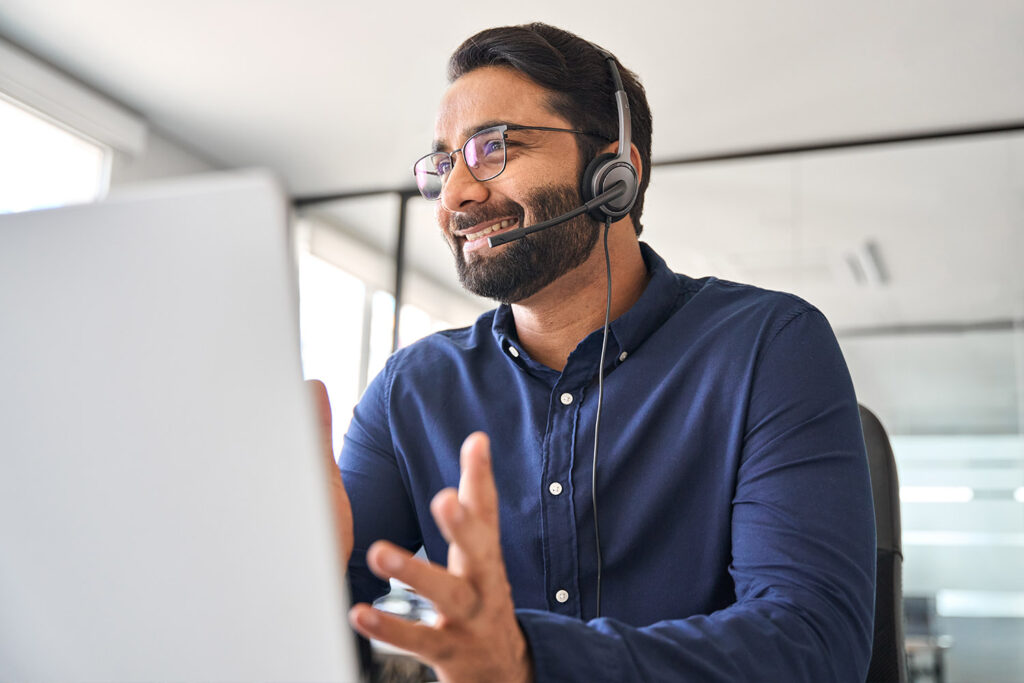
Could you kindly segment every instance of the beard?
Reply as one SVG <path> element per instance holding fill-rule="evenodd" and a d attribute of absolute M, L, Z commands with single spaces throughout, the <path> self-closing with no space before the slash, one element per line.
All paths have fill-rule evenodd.
<path fill-rule="evenodd" d="M 502 251 L 484 257 L 472 256 L 468 261 L 458 242 L 453 249 L 460 283 L 470 292 L 506 304 L 519 302 L 533 295 L 563 275 L 583 264 L 592 252 L 599 236 L 598 223 L 585 213 L 563 223 L 506 244 Z M 582 203 L 578 191 L 568 186 L 542 188 L 530 194 L 527 201 L 532 210 L 534 223 L 541 222 L 570 211 Z M 456 219 L 452 229 L 459 229 L 502 216 L 516 216 L 519 227 L 524 227 L 525 210 L 522 205 L 509 200 L 489 207 L 477 214 L 463 214 Z"/>

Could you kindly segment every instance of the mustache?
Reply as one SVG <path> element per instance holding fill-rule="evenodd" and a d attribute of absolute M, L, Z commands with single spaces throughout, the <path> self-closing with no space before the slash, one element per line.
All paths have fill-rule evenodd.
<path fill-rule="evenodd" d="M 449 221 L 449 230 L 453 232 L 459 230 L 465 230 L 481 223 L 505 217 L 513 216 L 522 226 L 525 214 L 524 208 L 515 202 L 508 202 L 502 205 L 488 207 L 475 211 L 457 214 L 453 214 Z"/>

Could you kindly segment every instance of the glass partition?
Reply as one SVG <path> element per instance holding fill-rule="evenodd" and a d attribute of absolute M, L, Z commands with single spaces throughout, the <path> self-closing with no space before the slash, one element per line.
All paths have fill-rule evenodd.
<path fill-rule="evenodd" d="M 947 681 L 1019 682 L 1024 663 L 1024 419 L 1024 134 L 1014 133 L 897 144 L 654 169 L 645 212 L 645 236 L 673 267 L 695 276 L 713 275 L 795 293 L 816 305 L 830 318 L 846 357 L 860 401 L 877 413 L 890 434 L 900 476 L 908 631 L 912 636 L 925 627 L 938 637 L 939 653 L 913 651 L 912 665 L 920 680 L 930 680 L 935 654 L 944 658 Z"/>

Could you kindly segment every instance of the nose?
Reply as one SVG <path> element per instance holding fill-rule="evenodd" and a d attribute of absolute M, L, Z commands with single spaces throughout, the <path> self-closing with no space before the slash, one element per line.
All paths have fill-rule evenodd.
<path fill-rule="evenodd" d="M 444 183 L 440 197 L 441 204 L 448 212 L 457 212 L 462 211 L 472 203 L 481 203 L 487 199 L 489 193 L 485 183 L 475 179 L 470 172 L 463 155 L 459 153 L 447 178 Z"/>

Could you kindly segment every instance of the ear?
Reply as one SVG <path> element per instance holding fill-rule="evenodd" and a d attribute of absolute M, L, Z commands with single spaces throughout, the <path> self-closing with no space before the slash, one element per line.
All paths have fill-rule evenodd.
<path fill-rule="evenodd" d="M 638 149 L 635 144 L 631 143 L 630 160 L 637 172 L 637 179 L 638 185 L 642 183 L 644 170 L 642 166 L 640 155 Z M 607 153 L 616 154 L 618 151 L 618 140 L 611 143 L 601 150 L 601 154 Z"/>
<path fill-rule="evenodd" d="M 637 179 L 638 185 L 643 181 L 643 168 L 639 151 L 635 144 L 630 144 L 630 160 L 637 172 Z"/>

